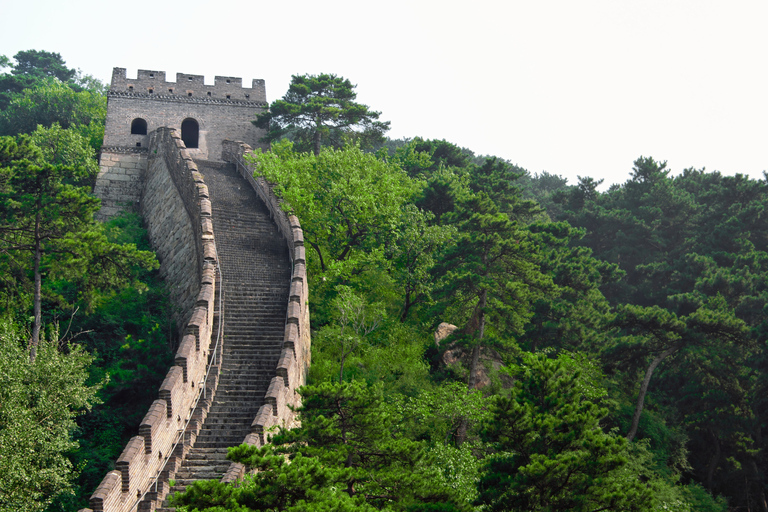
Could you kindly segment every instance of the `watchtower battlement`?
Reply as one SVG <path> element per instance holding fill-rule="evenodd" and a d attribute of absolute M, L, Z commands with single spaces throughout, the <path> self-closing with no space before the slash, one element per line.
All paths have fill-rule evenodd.
<path fill-rule="evenodd" d="M 232 101 L 254 103 L 260 106 L 266 106 L 265 80 L 261 79 L 253 79 L 251 88 L 243 87 L 242 78 L 237 77 L 215 76 L 213 85 L 205 85 L 203 75 L 176 73 L 176 82 L 170 82 L 166 80 L 166 71 L 138 70 L 136 79 L 127 78 L 126 68 L 113 68 L 112 80 L 109 93 L 117 95 L 129 95 L 161 97 L 164 101 L 171 98 L 221 102 Z"/>

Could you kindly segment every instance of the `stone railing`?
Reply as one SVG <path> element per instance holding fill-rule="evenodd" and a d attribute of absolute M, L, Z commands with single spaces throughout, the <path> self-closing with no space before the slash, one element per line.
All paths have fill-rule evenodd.
<path fill-rule="evenodd" d="M 153 510 L 169 491 L 168 482 L 174 475 L 199 432 L 212 402 L 218 382 L 218 370 L 216 354 L 220 332 L 212 333 L 218 262 L 211 220 L 211 207 L 207 187 L 180 138 L 173 130 L 162 128 L 151 134 L 150 157 L 142 198 L 142 212 L 148 227 L 148 233 L 161 261 L 161 273 L 172 288 L 172 298 L 185 317 L 183 335 L 175 360 L 159 390 L 159 399 L 154 401 L 141 423 L 138 435 L 130 440 L 115 464 L 116 469 L 108 473 L 90 499 L 90 508 L 83 511 L 126 512 L 136 510 Z M 208 365 L 210 351 L 215 353 Z"/>
<path fill-rule="evenodd" d="M 311 347 L 306 260 L 303 233 L 297 217 L 287 214 L 267 181 L 260 177 L 254 177 L 254 167 L 245 157 L 252 152 L 252 148 L 243 142 L 224 141 L 222 159 L 235 164 L 239 172 L 251 185 L 266 205 L 279 231 L 286 241 L 292 262 L 292 275 L 283 346 L 276 373 L 269 386 L 263 405 L 252 423 L 251 432 L 244 440 L 245 444 L 261 446 L 267 442 L 267 430 L 274 426 L 291 426 L 295 420 L 295 412 L 290 408 L 299 406 L 300 398 L 296 390 L 305 383 L 311 359 Z M 242 464 L 232 463 L 222 481 L 229 482 L 242 478 L 245 469 Z"/>

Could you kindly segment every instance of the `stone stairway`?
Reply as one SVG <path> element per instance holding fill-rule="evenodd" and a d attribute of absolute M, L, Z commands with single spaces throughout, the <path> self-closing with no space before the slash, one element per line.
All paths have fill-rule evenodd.
<path fill-rule="evenodd" d="M 237 172 L 233 164 L 204 161 L 196 161 L 208 187 L 211 201 L 213 224 L 222 276 L 220 290 L 224 295 L 223 345 L 221 351 L 219 382 L 213 402 L 200 432 L 175 477 L 171 493 L 184 490 L 192 481 L 203 479 L 221 479 L 231 463 L 226 460 L 227 447 L 236 446 L 242 443 L 262 404 L 271 380 L 275 375 L 285 330 L 285 321 L 291 277 L 291 265 L 285 240 L 281 237 L 265 206 L 251 187 Z"/>

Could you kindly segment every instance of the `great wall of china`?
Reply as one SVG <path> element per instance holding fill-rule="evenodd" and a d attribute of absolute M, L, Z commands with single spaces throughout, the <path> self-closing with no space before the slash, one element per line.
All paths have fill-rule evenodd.
<path fill-rule="evenodd" d="M 226 460 L 226 448 L 244 443 L 261 446 L 270 427 L 293 424 L 294 413 L 289 406 L 299 405 L 296 389 L 304 383 L 311 359 L 305 252 L 299 220 L 286 214 L 266 181 L 255 178 L 246 156 L 263 135 L 250 121 L 267 107 L 263 80 L 254 80 L 251 88 L 243 88 L 240 78 L 216 77 L 214 85 L 206 85 L 202 76 L 177 73 L 176 82 L 167 82 L 163 72 L 139 70 L 137 79 L 128 79 L 124 68 L 115 68 L 108 97 L 108 113 L 99 174 L 94 193 L 102 199 L 101 218 L 107 218 L 127 207 L 139 207 L 161 265 L 161 273 L 170 290 L 182 336 L 175 360 L 139 428 L 91 498 L 88 511 L 118 512 L 164 510 L 167 494 L 199 479 L 241 479 L 245 468 Z"/>

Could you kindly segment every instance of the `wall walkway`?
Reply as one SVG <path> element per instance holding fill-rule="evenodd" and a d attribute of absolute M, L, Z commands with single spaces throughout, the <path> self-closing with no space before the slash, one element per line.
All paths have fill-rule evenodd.
<path fill-rule="evenodd" d="M 193 161 L 176 132 L 162 127 L 151 134 L 141 204 L 150 238 L 161 262 L 161 271 L 172 289 L 172 297 L 181 312 L 179 320 L 185 327 L 182 342 L 156 400 L 143 420 L 138 435 L 131 439 L 116 464 L 90 499 L 90 511 L 125 512 L 136 510 L 158 510 L 171 489 L 168 482 L 175 479 L 178 491 L 196 479 L 216 478 L 230 481 L 243 477 L 244 467 L 225 461 L 226 448 L 244 443 L 262 445 L 268 428 L 277 424 L 290 426 L 295 417 L 289 406 L 298 404 L 297 386 L 304 384 L 310 361 L 309 317 L 303 236 L 298 220 L 285 214 L 266 181 L 256 179 L 242 156 L 251 150 L 243 143 L 224 142 L 224 157 L 229 163 Z"/>

